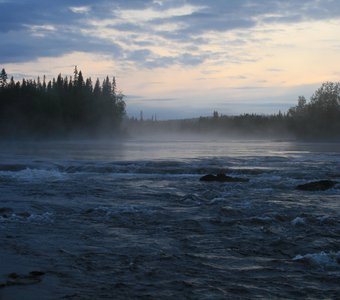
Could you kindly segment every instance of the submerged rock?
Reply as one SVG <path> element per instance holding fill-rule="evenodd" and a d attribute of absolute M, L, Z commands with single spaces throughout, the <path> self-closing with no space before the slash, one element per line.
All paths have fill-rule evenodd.
<path fill-rule="evenodd" d="M 41 276 L 45 275 L 45 272 L 39 271 L 32 271 L 28 274 L 19 274 L 15 272 L 13 272 L 7 275 L 7 281 L 5 282 L 0 282 L 0 288 L 3 287 L 11 286 L 16 285 L 27 285 L 40 283 L 42 280 Z"/>
<path fill-rule="evenodd" d="M 205 175 L 200 178 L 200 181 L 213 182 L 246 182 L 250 180 L 248 179 L 228 176 L 224 174 L 218 174 L 216 175 L 210 174 L 206 175 Z"/>
<path fill-rule="evenodd" d="M 338 182 L 330 180 L 319 180 L 321 181 L 317 181 L 311 182 L 297 186 L 296 189 L 300 190 L 309 191 L 323 191 L 331 188 L 335 186 Z"/>
<path fill-rule="evenodd" d="M 4 207 L 0 208 L 0 219 L 6 219 L 10 218 L 13 213 L 13 209 L 7 207 Z"/>
<path fill-rule="evenodd" d="M 11 208 L 6 207 L 2 207 L 1 209 L 0 207 L 0 214 L 7 213 L 12 213 L 13 211 L 13 209 Z"/>
<path fill-rule="evenodd" d="M 31 214 L 27 212 L 18 212 L 20 213 L 16 213 L 16 215 L 23 218 L 27 218 L 31 216 Z"/>

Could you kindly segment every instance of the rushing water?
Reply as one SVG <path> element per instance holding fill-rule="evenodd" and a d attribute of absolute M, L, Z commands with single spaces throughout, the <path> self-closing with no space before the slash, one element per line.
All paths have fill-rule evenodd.
<path fill-rule="evenodd" d="M 0 277 L 0 299 L 233 299 L 337 299 L 340 294 L 340 184 L 326 191 L 308 192 L 294 190 L 296 185 L 310 181 L 322 179 L 340 180 L 340 144 L 318 144 L 281 141 L 223 141 L 175 140 L 163 142 L 130 140 L 122 142 L 58 142 L 11 144 L 2 144 L 0 151 Z M 222 172 L 234 176 L 248 178 L 250 182 L 230 183 L 210 183 L 198 181 L 203 174 Z M 45 273 L 38 279 L 12 280 L 12 284 L 4 284 L 13 271 L 24 279 L 32 270 Z"/>

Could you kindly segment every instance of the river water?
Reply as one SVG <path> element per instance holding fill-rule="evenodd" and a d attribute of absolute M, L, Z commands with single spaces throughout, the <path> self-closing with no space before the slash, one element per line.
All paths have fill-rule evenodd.
<path fill-rule="evenodd" d="M 230 140 L 191 140 L 171 139 L 166 141 L 133 139 L 117 142 L 100 141 L 54 142 L 37 143 L 31 142 L 1 144 L 0 153 L 0 299 L 270 299 L 337 299 L 340 295 L 340 184 L 326 191 L 308 192 L 295 190 L 295 185 L 321 179 L 340 180 L 340 143 L 300 143 L 292 141 Z M 248 178 L 249 182 L 220 183 L 202 182 L 198 179 L 205 174 L 222 172 L 232 176 Z M 38 280 L 26 279 L 30 271 L 42 272 Z M 6 284 L 14 271 L 19 277 Z"/>

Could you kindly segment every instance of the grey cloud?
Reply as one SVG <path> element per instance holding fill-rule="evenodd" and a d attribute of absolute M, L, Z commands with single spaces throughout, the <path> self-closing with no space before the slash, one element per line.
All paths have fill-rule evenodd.
<path fill-rule="evenodd" d="M 125 23 L 120 23 L 115 25 L 111 25 L 107 27 L 110 28 L 115 29 L 120 31 L 135 32 L 133 33 L 139 32 L 143 32 L 143 31 L 142 27 L 136 24 L 124 22 Z"/>
<path fill-rule="evenodd" d="M 152 69 L 154 68 L 165 67 L 174 64 L 175 60 L 175 57 L 169 56 L 161 56 L 154 53 L 148 49 L 144 48 L 146 49 L 142 49 L 130 51 L 125 51 L 125 53 L 124 60 L 133 61 L 139 66 Z"/>
<path fill-rule="evenodd" d="M 193 66 L 198 65 L 204 62 L 207 57 L 207 55 L 193 55 L 188 53 L 184 53 L 180 58 L 179 56 L 178 62 L 181 64 L 187 65 L 191 65 Z"/>
<path fill-rule="evenodd" d="M 232 87 L 229 89 L 240 90 L 253 90 L 266 88 L 262 86 L 240 86 L 238 87 Z"/>
<path fill-rule="evenodd" d="M 217 12 L 213 14 L 209 14 L 195 13 L 191 15 L 176 17 L 179 21 L 185 22 L 190 24 L 189 27 L 181 31 L 181 33 L 185 33 L 189 34 L 191 32 L 196 34 L 201 33 L 208 31 L 225 31 L 237 28 L 248 28 L 254 26 L 256 22 L 247 18 L 239 17 L 225 13 Z"/>
<path fill-rule="evenodd" d="M 147 60 L 152 54 L 152 52 L 150 50 L 146 49 L 140 49 L 142 50 L 131 51 L 126 57 L 126 59 L 136 61 L 140 61 L 142 62 Z"/>
<path fill-rule="evenodd" d="M 152 22 L 156 25 L 165 22 L 182 22 L 186 24 L 186 28 L 171 34 L 164 32 L 165 37 L 176 39 L 180 36 L 185 39 L 192 36 L 199 35 L 207 31 L 224 31 L 241 28 L 250 28 L 256 25 L 258 20 L 269 23 L 286 23 L 299 22 L 303 20 L 310 19 L 318 20 L 328 18 L 340 16 L 340 7 L 335 0 L 331 1 L 325 0 L 318 1 L 302 0 L 288 0 L 284 1 L 280 0 L 267 1 L 251 0 L 247 1 L 243 0 L 215 1 L 192 0 L 188 2 L 194 5 L 200 5 L 206 7 L 200 11 L 183 16 L 164 19 L 159 19 Z"/>
<path fill-rule="evenodd" d="M 148 98 L 143 99 L 144 102 L 171 102 L 179 100 L 176 98 L 150 98 L 152 99 Z"/>
<path fill-rule="evenodd" d="M 71 5 L 70 1 L 54 1 L 48 0 L 40 1 L 36 0 L 26 1 L 20 1 L 18 0 L 10 2 L 0 3 L 0 31 L 5 32 L 12 30 L 17 30 L 23 27 L 23 25 L 30 24 L 39 24 L 50 23 L 65 24 L 65 20 L 68 24 L 72 24 L 81 18 L 81 15 L 74 14 L 67 7 Z M 83 6 L 92 1 L 72 1 L 72 5 L 76 5 L 78 4 Z"/>
<path fill-rule="evenodd" d="M 136 40 L 138 41 L 132 41 L 133 44 L 137 46 L 143 47 L 152 46 L 154 43 L 153 42 L 144 40 L 145 41 L 140 41 Z"/>
<path fill-rule="evenodd" d="M 132 51 L 128 53 L 124 58 L 128 60 L 136 61 L 138 65 L 148 68 L 153 68 L 164 67 L 169 66 L 174 64 L 187 65 L 193 66 L 198 65 L 204 62 L 209 56 L 208 54 L 195 55 L 188 53 L 184 53 L 180 55 L 174 56 L 161 56 L 154 53 L 147 49 L 142 49 L 140 50 Z"/>
<path fill-rule="evenodd" d="M 139 95 L 125 95 L 125 100 L 129 101 L 130 100 L 134 100 L 143 99 L 143 97 Z"/>
<path fill-rule="evenodd" d="M 243 75 L 238 75 L 240 76 L 229 76 L 226 78 L 232 79 L 236 79 L 237 81 L 237 79 L 241 80 L 245 80 L 249 78 L 248 77 Z"/>
<path fill-rule="evenodd" d="M 156 68 L 166 67 L 174 64 L 175 63 L 175 59 L 173 57 L 169 56 L 155 56 L 151 58 L 151 56 L 147 61 L 137 62 L 144 67 L 149 68 L 151 69 Z"/>
<path fill-rule="evenodd" d="M 283 72 L 284 70 L 283 69 L 275 68 L 271 68 L 267 69 L 267 71 L 272 72 Z"/>
<path fill-rule="evenodd" d="M 89 39 L 85 36 L 79 35 L 75 33 L 70 33 L 64 34 L 61 32 L 54 32 L 48 33 L 46 37 L 33 36 L 25 31 L 18 31 L 15 36 L 8 33 L 6 34 L 0 34 L 0 38 L 2 39 L 1 52 L 1 63 L 17 62 L 21 62 L 34 59 L 41 57 L 58 56 L 75 51 L 102 53 L 108 54 L 118 58 L 121 56 L 121 50 L 119 46 L 100 39 Z"/>
<path fill-rule="evenodd" d="M 241 28 L 253 28 L 258 22 L 275 23 L 284 23 L 299 22 L 303 20 L 319 20 L 330 18 L 340 18 L 340 7 L 337 0 L 274 0 L 270 1 L 252 0 L 230 0 L 226 1 L 216 0 L 209 1 L 203 0 L 178 0 L 166 1 L 161 5 L 153 0 L 118 0 L 114 1 L 106 0 L 57 0 L 14 0 L 0 3 L 0 37 L 1 41 L 0 54 L 1 63 L 31 60 L 41 56 L 59 56 L 74 51 L 82 51 L 104 53 L 109 54 L 119 59 L 123 58 L 145 67 L 152 68 L 168 66 L 174 64 L 197 65 L 209 58 L 210 53 L 203 53 L 199 55 L 192 55 L 189 50 L 181 55 L 175 57 L 169 56 L 157 56 L 147 49 L 152 45 L 161 46 L 150 40 L 140 40 L 127 36 L 124 41 L 127 45 L 140 46 L 142 50 L 133 51 L 121 49 L 118 45 L 107 40 L 82 34 L 79 29 L 92 29 L 88 23 L 88 18 L 99 20 L 111 18 L 115 18 L 115 25 L 107 26 L 123 32 L 132 32 L 137 36 L 152 32 L 152 34 L 185 45 L 191 44 L 194 51 L 198 46 L 207 43 L 204 33 L 208 31 L 226 31 Z M 113 11 L 121 9 L 145 9 L 150 7 L 160 12 L 167 9 L 179 7 L 186 4 L 202 8 L 194 13 L 186 15 L 155 19 L 144 24 L 139 24 L 132 20 L 119 20 L 119 14 L 113 15 Z M 28 27 L 34 25 L 42 26 L 47 24 L 55 26 L 57 32 L 47 32 L 45 36 L 38 37 L 31 34 Z M 180 29 L 171 31 L 157 31 L 157 26 L 170 23 L 184 25 Z M 70 6 L 75 7 L 91 6 L 91 10 L 88 15 L 76 13 L 69 9 Z M 245 36 L 227 43 L 235 46 L 244 44 Z M 213 53 L 216 58 L 223 54 Z"/>

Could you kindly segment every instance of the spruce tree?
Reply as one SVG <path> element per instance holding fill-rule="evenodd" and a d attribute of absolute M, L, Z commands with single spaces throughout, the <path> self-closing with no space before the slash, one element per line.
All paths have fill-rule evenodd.
<path fill-rule="evenodd" d="M 8 77 L 6 72 L 4 68 L 3 68 L 0 74 L 0 87 L 3 88 L 6 86 L 7 82 L 7 77 Z"/>

